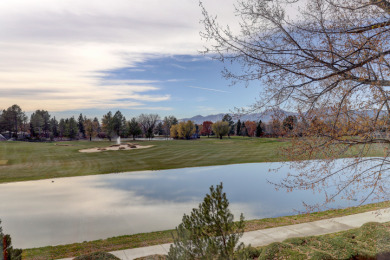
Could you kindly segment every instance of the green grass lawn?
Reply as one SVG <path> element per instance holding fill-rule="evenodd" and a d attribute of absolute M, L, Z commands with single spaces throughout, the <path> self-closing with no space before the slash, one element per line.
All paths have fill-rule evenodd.
<path fill-rule="evenodd" d="M 125 151 L 107 151 L 96 153 L 79 153 L 80 149 L 109 146 L 115 142 L 98 142 L 81 141 L 50 143 L 6 142 L 0 142 L 0 183 L 61 177 L 88 175 L 129 171 L 152 170 L 230 164 L 243 163 L 264 162 L 268 161 L 273 162 L 282 160 L 279 154 L 279 148 L 286 146 L 290 142 L 284 142 L 280 139 L 250 138 L 237 137 L 229 139 L 206 138 L 198 140 L 141 141 L 135 141 L 141 145 L 155 145 L 151 148 Z"/>
<path fill-rule="evenodd" d="M 281 148 L 286 147 L 291 144 L 288 139 L 236 137 L 220 139 L 207 137 L 196 140 L 143 141 L 134 141 L 141 145 L 154 145 L 150 148 L 124 151 L 106 151 L 98 153 L 80 153 L 79 150 L 88 148 L 108 146 L 116 142 L 98 141 L 93 142 L 83 141 L 42 143 L 16 142 L 0 142 L 0 183 L 61 177 L 66 177 L 132 171 L 168 169 L 191 167 L 261 162 L 273 162 L 286 160 L 280 153 Z M 383 156 L 383 148 L 372 146 L 369 151 L 368 156 Z"/>

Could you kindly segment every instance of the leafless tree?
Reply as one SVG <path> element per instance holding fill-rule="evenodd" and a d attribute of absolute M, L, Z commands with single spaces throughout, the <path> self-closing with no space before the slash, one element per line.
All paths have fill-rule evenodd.
<path fill-rule="evenodd" d="M 146 138 L 152 138 L 153 136 L 153 131 L 157 122 L 159 119 L 159 115 L 157 114 L 141 114 L 138 118 L 137 122 L 138 121 L 144 134 Z"/>
<path fill-rule="evenodd" d="M 236 31 L 218 23 L 217 18 L 208 13 L 204 5 L 200 3 L 203 12 L 205 29 L 201 34 L 213 46 L 205 49 L 205 54 L 212 54 L 222 62 L 236 62 L 243 67 L 239 72 L 225 69 L 224 76 L 234 83 L 258 84 L 263 88 L 262 99 L 254 105 L 252 109 L 262 109 L 272 107 L 282 107 L 301 111 L 305 129 L 300 126 L 300 133 L 293 141 L 293 145 L 286 152 L 301 170 L 299 174 L 291 175 L 281 183 L 280 187 L 291 189 L 320 189 L 335 185 L 338 191 L 328 195 L 326 202 L 332 201 L 337 195 L 355 199 L 360 194 L 360 202 L 364 203 L 369 198 L 388 197 L 389 159 L 390 138 L 389 134 L 390 112 L 389 98 L 390 74 L 390 1 L 380 0 L 270 0 L 240 0 L 235 7 L 240 21 L 240 30 Z M 330 170 L 335 158 L 352 157 L 341 170 Z M 293 15 L 288 12 L 294 8 L 299 14 Z M 315 165 L 306 159 L 319 159 Z M 369 158 L 371 154 L 379 157 Z"/>

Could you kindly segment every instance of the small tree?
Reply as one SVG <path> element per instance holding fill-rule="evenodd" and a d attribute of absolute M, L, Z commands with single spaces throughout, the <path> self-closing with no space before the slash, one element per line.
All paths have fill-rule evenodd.
<path fill-rule="evenodd" d="M 184 215 L 181 223 L 176 229 L 177 233 L 177 237 L 174 236 L 174 242 L 168 253 L 168 259 L 234 259 L 234 253 L 236 249 L 240 249 L 244 247 L 242 243 L 238 245 L 240 237 L 243 235 L 244 227 L 244 218 L 242 213 L 240 216 L 240 221 L 235 223 L 233 215 L 228 208 L 229 203 L 224 192 L 222 192 L 223 187 L 222 183 L 215 188 L 211 185 L 210 190 L 210 194 L 207 194 L 198 209 L 193 209 L 190 215 Z"/>
<path fill-rule="evenodd" d="M 164 117 L 163 124 L 164 131 L 166 136 L 170 136 L 170 130 L 171 126 L 178 124 L 178 121 L 176 117 L 174 116 L 169 116 L 167 117 L 168 116 Z"/>
<path fill-rule="evenodd" d="M 15 104 L 7 109 L 8 110 L 3 110 L 2 114 L 0 118 L 0 127 L 4 130 L 8 131 L 10 137 L 14 136 L 17 140 L 18 135 L 17 134 L 22 124 L 25 117 L 25 114 L 19 106 Z"/>
<path fill-rule="evenodd" d="M 21 260 L 22 258 L 22 249 L 14 249 L 12 246 L 11 236 L 7 234 L 5 236 L 2 232 L 2 228 L 0 225 L 0 248 L 1 252 L 0 253 L 0 258 L 2 255 L 2 259 L 7 260 Z M 0 219 L 0 223 L 1 225 L 1 221 Z"/>
<path fill-rule="evenodd" d="M 122 136 L 126 129 L 126 119 L 119 110 L 114 114 L 114 115 L 112 119 L 112 124 L 113 130 L 116 136 Z"/>
<path fill-rule="evenodd" d="M 47 138 L 48 136 L 49 138 L 49 132 L 51 131 L 50 120 L 50 115 L 48 111 L 42 110 L 37 110 L 31 115 L 30 120 L 30 130 L 33 136 L 38 134 L 39 138 L 43 136 Z"/>
<path fill-rule="evenodd" d="M 160 122 L 155 126 L 154 130 L 154 134 L 159 135 L 157 136 L 162 136 L 164 132 L 164 129 L 163 124 L 164 123 Z"/>
<path fill-rule="evenodd" d="M 228 134 L 229 130 L 229 124 L 227 122 L 221 121 L 217 121 L 212 125 L 212 129 L 215 134 L 216 134 L 221 140 L 224 135 Z"/>
<path fill-rule="evenodd" d="M 145 135 L 146 138 L 150 138 L 149 139 L 154 137 L 153 131 L 157 122 L 159 119 L 159 115 L 157 114 L 141 114 L 138 118 L 138 120 L 137 120 L 140 125 L 142 130 Z"/>
<path fill-rule="evenodd" d="M 247 136 L 252 137 L 255 135 L 256 127 L 256 123 L 252 121 L 246 121 L 245 123 L 245 127 Z"/>
<path fill-rule="evenodd" d="M 183 139 L 187 139 L 187 140 L 191 138 L 191 137 L 195 132 L 195 126 L 193 122 L 189 120 L 186 122 L 180 122 L 178 125 L 177 131 L 178 133 L 178 137 Z"/>
<path fill-rule="evenodd" d="M 58 137 L 59 135 L 59 127 L 58 122 L 54 116 L 50 121 L 50 130 L 53 137 Z"/>
<path fill-rule="evenodd" d="M 61 140 L 63 136 L 64 138 L 66 131 L 66 124 L 65 119 L 62 118 L 62 120 L 61 118 L 58 126 L 59 135 L 61 138 Z M 31 123 L 30 124 L 31 126 Z"/>
<path fill-rule="evenodd" d="M 227 122 L 228 122 L 229 126 L 229 129 L 228 136 L 229 138 L 231 134 L 234 134 L 234 122 L 231 115 L 227 114 L 225 114 L 222 120 L 222 121 Z"/>
<path fill-rule="evenodd" d="M 128 134 L 133 136 L 133 140 L 135 140 L 135 136 L 142 134 L 142 132 L 141 128 L 140 128 L 136 118 L 133 117 L 127 124 L 128 124 Z"/>
<path fill-rule="evenodd" d="M 98 134 L 98 137 L 101 132 L 101 128 L 100 123 L 97 117 L 96 116 L 93 120 L 94 123 L 97 127 L 97 136 Z"/>
<path fill-rule="evenodd" d="M 90 119 L 85 119 L 84 122 L 84 128 L 86 137 L 88 137 L 91 142 L 92 140 L 92 138 L 97 136 L 98 132 L 97 134 L 98 125 L 97 122 Z"/>
<path fill-rule="evenodd" d="M 78 137 L 78 131 L 79 131 L 78 127 L 77 122 L 74 117 L 71 117 L 68 122 L 68 137 L 71 139 L 76 139 L 74 138 Z"/>
<path fill-rule="evenodd" d="M 102 127 L 105 132 L 106 135 L 110 142 L 115 132 L 114 127 L 114 123 L 112 113 L 110 110 L 107 114 L 103 115 L 102 122 Z"/>
<path fill-rule="evenodd" d="M 209 138 L 210 134 L 212 134 L 212 128 L 213 122 L 209 121 L 204 121 L 202 125 L 202 130 L 201 134 L 203 135 L 207 135 Z"/>
<path fill-rule="evenodd" d="M 172 125 L 170 129 L 170 137 L 176 139 L 180 138 L 179 137 L 178 132 L 179 125 L 177 124 L 173 125 Z"/>
<path fill-rule="evenodd" d="M 44 118 L 43 118 L 41 113 L 40 112 L 39 114 L 40 110 L 37 110 L 37 111 L 31 114 L 30 121 L 30 131 L 32 136 L 37 136 L 40 138 L 42 134 L 44 125 Z"/>

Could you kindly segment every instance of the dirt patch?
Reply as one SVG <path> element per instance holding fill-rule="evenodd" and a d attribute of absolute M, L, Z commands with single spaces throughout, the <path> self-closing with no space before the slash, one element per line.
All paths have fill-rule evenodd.
<path fill-rule="evenodd" d="M 7 165 L 8 161 L 9 160 L 0 160 L 0 166 L 2 166 Z"/>
<path fill-rule="evenodd" d="M 88 153 L 100 152 L 105 151 L 116 151 L 121 150 L 121 151 L 125 150 L 129 150 L 142 149 L 153 147 L 153 145 L 143 146 L 136 144 L 127 143 L 127 144 L 116 145 L 112 145 L 108 147 L 100 148 L 92 148 L 79 150 L 79 152 Z"/>

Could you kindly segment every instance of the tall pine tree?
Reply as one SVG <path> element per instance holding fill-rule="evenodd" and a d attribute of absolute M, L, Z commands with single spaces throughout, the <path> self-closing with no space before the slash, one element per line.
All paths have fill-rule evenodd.
<path fill-rule="evenodd" d="M 256 130 L 256 137 L 258 137 L 262 136 L 264 131 L 263 130 L 262 125 L 262 121 L 260 120 L 257 125 Z"/>
<path fill-rule="evenodd" d="M 239 136 L 241 135 L 241 123 L 240 118 L 237 123 L 236 130 L 236 135 Z"/>
<path fill-rule="evenodd" d="M 79 133 L 83 136 L 81 137 L 84 138 L 86 137 L 85 132 L 84 121 L 85 121 L 81 112 L 80 115 L 79 115 L 77 124 Z"/>

